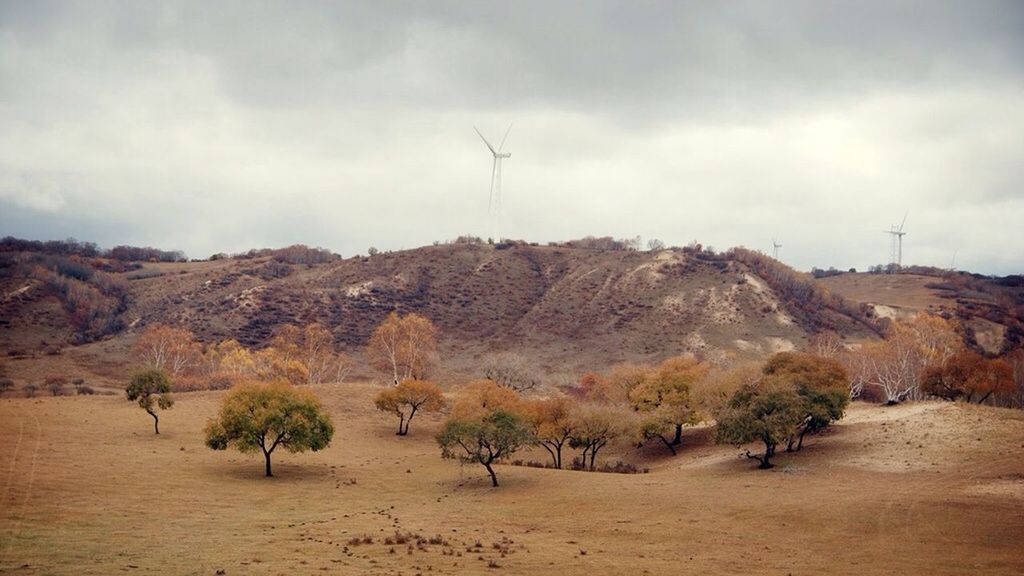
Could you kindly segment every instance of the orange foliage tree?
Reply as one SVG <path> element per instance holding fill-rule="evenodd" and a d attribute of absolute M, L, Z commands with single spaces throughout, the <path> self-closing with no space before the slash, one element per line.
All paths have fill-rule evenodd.
<path fill-rule="evenodd" d="M 411 421 L 418 411 L 429 412 L 438 412 L 444 408 L 445 402 L 441 388 L 434 382 L 408 379 L 402 381 L 399 385 L 382 390 L 375 399 L 375 406 L 379 411 L 391 413 L 397 415 L 399 420 L 397 435 L 403 436 L 407 435 Z"/>
<path fill-rule="evenodd" d="M 194 335 L 189 330 L 182 328 L 176 328 L 162 324 L 154 324 L 147 327 L 137 340 L 134 346 L 134 350 L 141 364 L 148 368 L 167 372 L 170 376 L 174 377 L 199 364 L 201 353 L 200 347 L 194 340 Z"/>
<path fill-rule="evenodd" d="M 395 385 L 406 379 L 424 379 L 435 361 L 437 345 L 437 329 L 429 319 L 413 312 L 401 317 L 397 312 L 393 312 L 374 330 L 367 347 L 367 357 L 372 367 L 392 377 Z"/>
<path fill-rule="evenodd" d="M 867 344 L 859 352 L 860 357 L 847 364 L 851 370 L 850 379 L 854 384 L 877 386 L 883 393 L 886 403 L 895 404 L 908 399 L 920 399 L 922 395 L 919 386 L 924 371 L 930 364 L 941 364 L 961 349 L 963 345 L 952 324 L 941 317 L 920 313 L 911 319 L 893 322 L 884 341 Z"/>
<path fill-rule="evenodd" d="M 690 394 L 691 386 L 708 375 L 709 366 L 692 357 L 681 356 L 667 359 L 653 371 L 638 385 L 629 392 L 629 399 L 633 407 L 642 417 L 640 432 L 643 440 L 659 438 L 675 456 L 675 446 L 680 445 L 683 426 L 698 423 L 702 418 L 691 401 Z"/>
<path fill-rule="evenodd" d="M 942 362 L 929 366 L 922 375 L 921 388 L 924 393 L 949 400 L 964 398 L 968 403 L 975 399 L 980 404 L 994 394 L 1011 392 L 1014 388 L 1014 376 L 1012 364 L 1002 359 L 987 359 L 972 351 L 961 351 Z"/>
<path fill-rule="evenodd" d="M 562 451 L 564 446 L 568 444 L 576 429 L 577 423 L 575 416 L 574 404 L 567 398 L 563 397 L 528 400 L 523 408 L 532 429 L 535 442 L 547 451 L 551 457 L 554 468 L 562 469 Z"/>

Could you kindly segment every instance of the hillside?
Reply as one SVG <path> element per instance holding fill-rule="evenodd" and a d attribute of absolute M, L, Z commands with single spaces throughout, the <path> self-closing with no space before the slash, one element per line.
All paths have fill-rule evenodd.
<path fill-rule="evenodd" d="M 139 268 L 102 274 L 117 300 L 107 306 L 114 321 L 92 319 L 88 327 L 109 332 L 84 345 L 72 345 L 84 337 L 59 297 L 64 275 L 47 281 L 23 272 L 37 255 L 22 253 L 0 281 L 0 322 L 6 327 L 0 336 L 0 347 L 12 361 L 49 354 L 51 363 L 66 355 L 102 375 L 95 367 L 113 359 L 110 354 L 123 354 L 141 327 L 158 322 L 183 325 L 207 343 L 229 337 L 257 347 L 267 341 L 278 324 L 317 321 L 330 327 L 338 344 L 357 355 L 375 326 L 392 310 L 423 313 L 440 327 L 446 367 L 456 373 L 473 373 L 479 360 L 491 352 L 512 350 L 530 358 L 548 373 L 571 374 L 625 360 L 654 360 L 688 351 L 717 360 L 758 356 L 803 345 L 811 330 L 829 328 L 854 337 L 871 336 L 870 324 L 829 308 L 809 308 L 792 295 L 772 289 L 770 282 L 739 260 L 681 249 L 646 252 L 524 245 L 448 244 L 313 264 L 290 264 L 268 256 L 196 262 L 146 263 Z M 56 269 L 70 268 L 70 274 L 87 275 L 72 264 L 56 264 Z M 110 268 L 107 262 L 84 259 L 97 269 Z M 784 269 L 806 288 L 812 285 L 798 274 Z M 107 298 L 100 289 L 94 297 Z"/>
<path fill-rule="evenodd" d="M 690 429 L 676 458 L 656 446 L 640 451 L 625 443 L 608 447 L 605 460 L 626 459 L 651 470 L 645 474 L 608 474 L 500 466 L 501 488 L 492 489 L 482 467 L 443 461 L 433 437 L 439 427 L 438 418 L 425 415 L 406 438 L 394 436 L 394 421 L 371 408 L 378 386 L 354 383 L 313 387 L 337 425 L 334 443 L 321 453 L 275 454 L 275 478 L 263 479 L 261 456 L 209 451 L 202 443 L 202 425 L 215 411 L 222 392 L 183 393 L 174 408 L 161 416 L 161 436 L 152 435 L 150 418 L 134 404 L 117 397 L 12 398 L 0 401 L 0 435 L 9 445 L 0 456 L 0 574 L 113 574 L 118 573 L 231 574 L 707 574 L 1020 574 L 1024 567 L 1024 466 L 1015 447 L 1024 443 L 1024 420 L 1020 411 L 946 403 L 921 403 L 887 408 L 856 403 L 828 434 L 814 437 L 799 455 L 779 454 L 775 470 L 759 471 L 733 447 L 709 445 L 705 428 Z M 396 531 L 424 537 L 423 543 L 386 544 Z M 516 457 L 542 459 L 542 451 Z"/>
<path fill-rule="evenodd" d="M 327 252 L 292 248 L 207 261 L 138 263 L 87 255 L 60 256 L 23 250 L 0 252 L 0 351 L 10 377 L 24 381 L 41 378 L 55 370 L 101 383 L 122 377 L 128 351 L 139 331 L 156 322 L 188 327 L 205 343 L 232 337 L 251 347 L 265 344 L 279 324 L 318 321 L 332 330 L 336 343 L 359 360 L 362 347 L 375 326 L 391 311 L 423 313 L 440 327 L 443 379 L 478 375 L 480 362 L 494 352 L 513 351 L 529 359 L 554 381 L 624 360 L 651 362 L 688 351 L 718 362 L 758 358 L 777 351 L 803 347 L 816 331 L 833 330 L 853 341 L 877 336 L 885 319 L 923 310 L 961 317 L 974 343 L 992 353 L 1006 350 L 1024 334 L 1019 289 L 966 275 L 947 278 L 907 274 L 846 274 L 815 280 L 759 253 L 738 249 L 718 254 L 692 248 L 651 252 L 524 244 L 451 243 L 364 257 L 338 258 Z M 369 374 L 357 364 L 356 377 Z"/>

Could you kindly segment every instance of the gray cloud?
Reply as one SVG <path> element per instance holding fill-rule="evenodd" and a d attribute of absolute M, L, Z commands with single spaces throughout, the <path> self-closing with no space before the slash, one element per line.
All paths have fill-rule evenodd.
<path fill-rule="evenodd" d="M 905 251 L 908 262 L 946 266 L 956 250 L 958 266 L 992 273 L 1022 272 L 1024 249 L 1013 238 L 1024 215 L 1024 139 L 1024 8 L 1018 2 L 774 2 L 401 3 L 88 3 L 0 2 L 0 233 L 39 238 L 74 236 L 106 244 L 133 243 L 185 249 L 192 256 L 295 242 L 320 244 L 345 253 L 416 246 L 465 233 L 485 234 L 489 157 L 470 126 L 496 135 L 514 120 L 505 178 L 505 235 L 543 241 L 598 234 L 655 236 L 679 245 L 696 239 L 719 248 L 742 244 L 768 250 L 771 236 L 782 238 L 782 258 L 797 266 L 864 266 L 885 261 L 889 249 L 883 230 L 909 210 Z"/>

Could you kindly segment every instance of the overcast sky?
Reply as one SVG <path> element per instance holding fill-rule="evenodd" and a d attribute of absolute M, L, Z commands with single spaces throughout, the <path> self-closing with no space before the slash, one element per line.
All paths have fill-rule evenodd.
<path fill-rule="evenodd" d="M 0 2 L 0 234 L 41 239 L 75 237 L 108 247 L 122 243 L 184 250 L 191 257 L 300 243 L 325 246 L 344 255 L 414 247 L 464 234 L 489 235 L 488 202 L 492 158 L 472 127 L 497 140 L 511 122 L 503 180 L 503 236 L 544 242 L 591 235 L 642 236 L 681 246 L 696 240 L 719 249 L 742 245 L 770 252 L 773 236 L 783 244 L 779 258 L 796 267 L 864 267 L 889 260 L 888 228 L 908 212 L 903 263 L 950 267 L 1002 274 L 1024 272 L 1024 2 L 1002 2 L 427 2 L 281 2 Z"/>

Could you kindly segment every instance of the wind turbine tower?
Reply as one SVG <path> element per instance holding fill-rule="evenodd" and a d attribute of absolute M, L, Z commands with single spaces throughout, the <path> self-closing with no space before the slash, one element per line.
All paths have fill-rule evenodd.
<path fill-rule="evenodd" d="M 778 260 L 778 254 L 779 250 L 782 246 L 782 244 L 777 242 L 773 237 L 772 241 L 773 245 L 773 259 Z"/>
<path fill-rule="evenodd" d="M 492 177 L 491 181 L 489 201 L 489 214 L 491 219 L 492 235 L 491 237 L 495 243 L 501 240 L 500 231 L 501 205 L 501 183 L 502 161 L 504 159 L 510 158 L 511 153 L 502 153 L 503 147 L 511 128 L 510 124 L 497 150 L 490 143 L 474 125 L 474 129 L 483 141 L 493 155 Z"/>
<path fill-rule="evenodd" d="M 899 225 L 891 225 L 889 230 L 884 232 L 891 235 L 890 263 L 895 264 L 898 268 L 902 266 L 902 237 L 906 234 L 903 230 L 909 212 L 907 212 Z"/>

